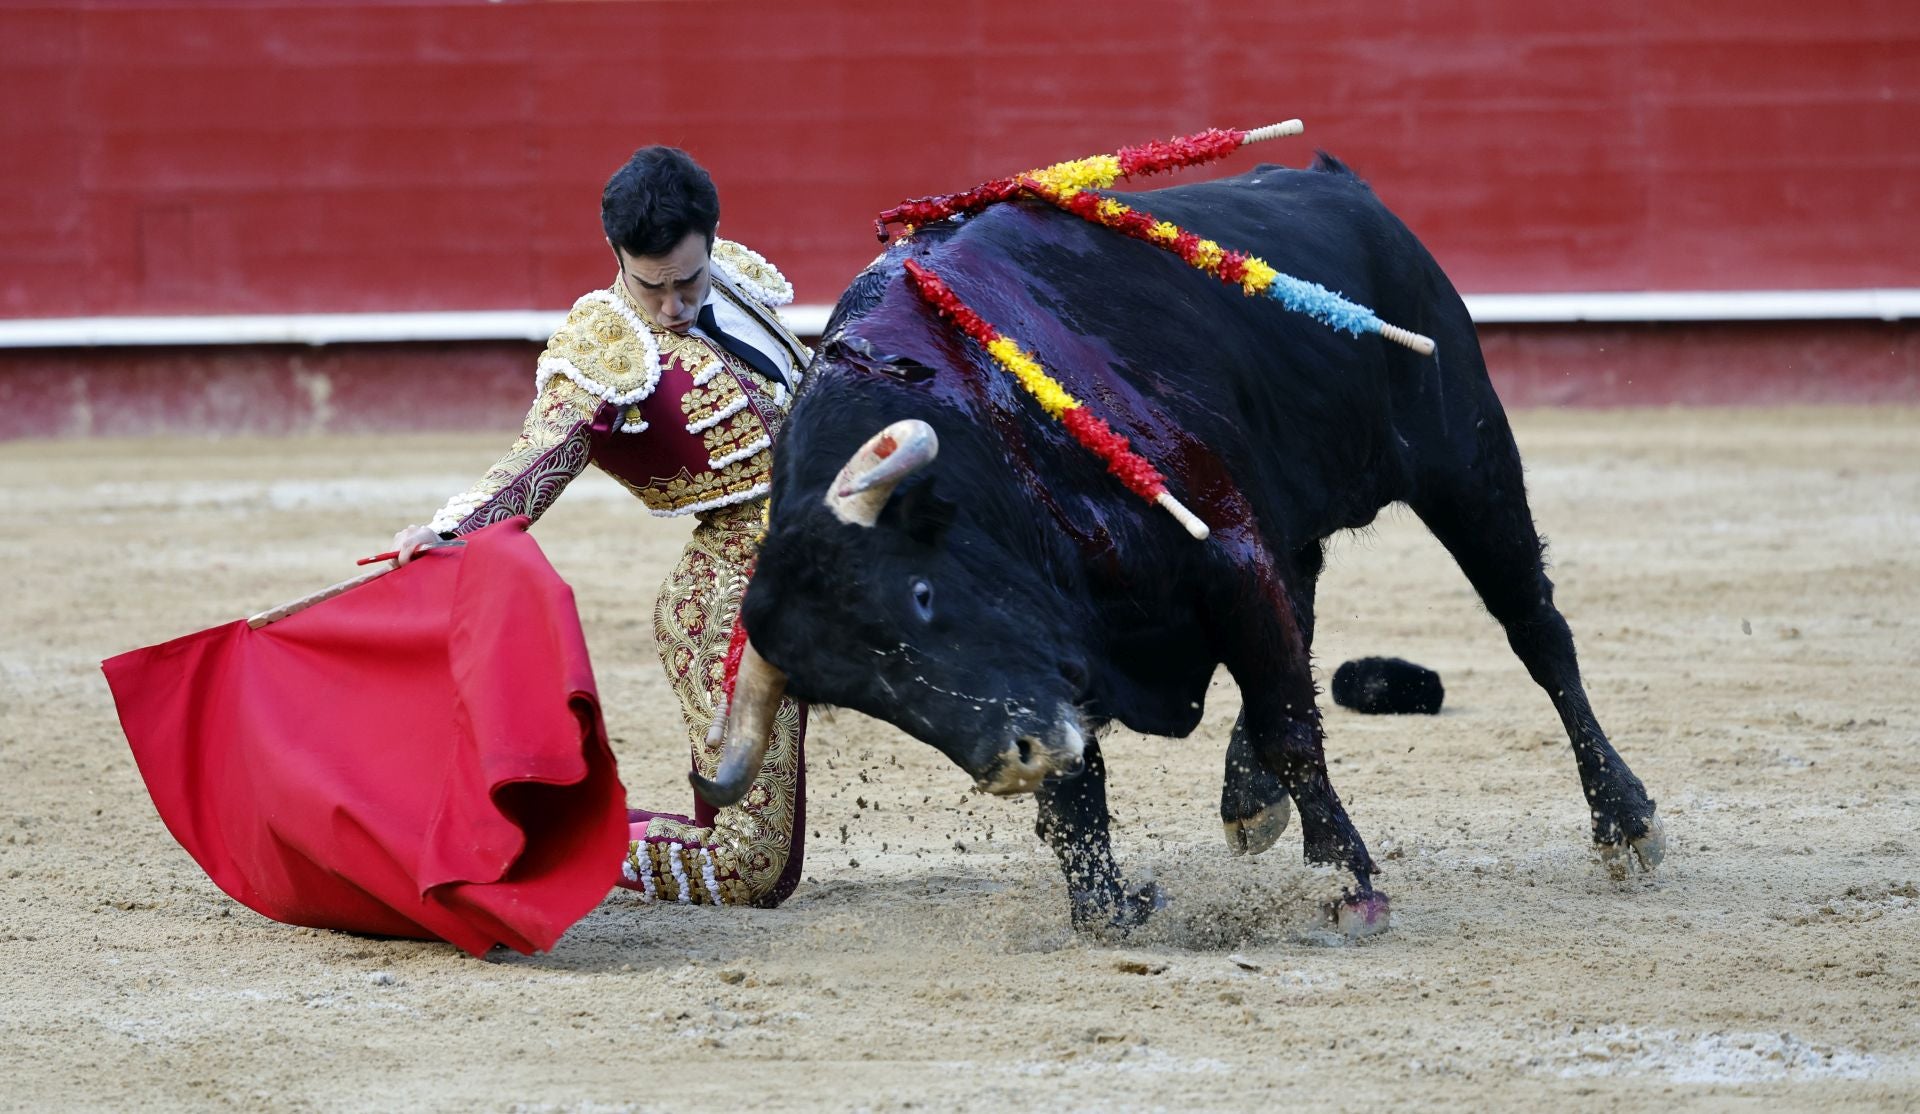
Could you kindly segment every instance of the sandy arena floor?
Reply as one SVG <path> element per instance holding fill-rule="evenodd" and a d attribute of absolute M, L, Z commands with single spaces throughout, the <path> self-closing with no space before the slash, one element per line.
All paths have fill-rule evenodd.
<path fill-rule="evenodd" d="M 1131 873 L 1154 872 L 1174 898 L 1157 923 L 1116 945 L 1069 933 L 1062 881 L 1031 831 L 1032 803 L 984 798 L 930 749 L 850 712 L 813 729 L 808 882 L 777 912 L 646 907 L 614 895 L 546 956 L 472 959 L 447 946 L 286 928 L 222 896 L 166 833 L 146 799 L 97 666 L 102 657 L 236 617 L 332 581 L 483 468 L 505 439 L 72 442 L 2 444 L 0 615 L 0 1105 L 476 1110 L 1171 1109 L 1474 1107 L 1914 1109 L 1920 1090 L 1920 411 L 1855 411 L 1531 413 L 1518 421 L 1536 507 L 1601 722 L 1661 803 L 1671 857 L 1655 879 L 1611 884 L 1592 855 L 1570 753 L 1553 714 L 1441 550 L 1405 511 L 1337 544 L 1319 597 L 1322 669 L 1367 652 L 1406 655 L 1443 673 L 1448 707 L 1435 721 L 1327 715 L 1334 778 L 1386 873 L 1396 924 L 1386 936 L 1349 945 L 1312 925 L 1325 880 L 1300 866 L 1295 832 L 1259 860 L 1228 859 L 1215 817 L 1222 750 L 1238 701 L 1225 680 L 1193 739 L 1110 738 L 1117 847 Z M 635 804 L 684 807 L 682 736 L 651 645 L 649 601 L 683 537 L 597 475 L 579 482 L 535 534 L 577 593 L 624 776 Z"/>

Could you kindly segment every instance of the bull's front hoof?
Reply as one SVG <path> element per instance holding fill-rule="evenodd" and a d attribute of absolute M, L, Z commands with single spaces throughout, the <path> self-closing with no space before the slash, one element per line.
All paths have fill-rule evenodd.
<path fill-rule="evenodd" d="M 1623 842 L 1596 842 L 1595 846 L 1610 877 L 1616 881 L 1624 881 L 1637 871 L 1641 873 L 1652 873 L 1665 858 L 1666 844 L 1663 825 L 1657 816 L 1648 817 L 1643 835 Z"/>
<path fill-rule="evenodd" d="M 1289 799 L 1283 795 L 1278 801 L 1247 818 L 1223 820 L 1223 830 L 1230 852 L 1235 855 L 1257 855 L 1273 847 L 1288 826 L 1291 810 Z"/>
<path fill-rule="evenodd" d="M 1124 891 L 1116 890 L 1109 894 L 1074 893 L 1071 898 L 1072 925 L 1078 931 L 1099 934 L 1111 933 L 1122 935 L 1146 922 L 1150 916 L 1166 907 L 1167 897 L 1156 881 L 1149 880 Z"/>
<path fill-rule="evenodd" d="M 1149 880 L 1136 886 L 1129 890 L 1115 919 L 1116 927 L 1134 927 L 1144 923 L 1151 915 L 1165 909 L 1169 899 L 1156 881 Z"/>
<path fill-rule="evenodd" d="M 1330 903 L 1326 909 L 1329 924 L 1351 940 L 1385 933 L 1390 926 L 1389 896 L 1376 890 L 1363 895 L 1346 894 L 1341 900 Z"/>

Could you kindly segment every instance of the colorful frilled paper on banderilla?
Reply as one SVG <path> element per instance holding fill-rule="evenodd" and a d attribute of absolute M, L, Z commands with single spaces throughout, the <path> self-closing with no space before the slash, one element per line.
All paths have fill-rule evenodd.
<path fill-rule="evenodd" d="M 1253 142 L 1303 133 L 1301 121 L 1292 120 L 1256 130 L 1214 129 L 1174 139 L 1124 147 L 1114 153 L 1066 161 L 981 184 L 964 192 L 905 201 L 876 217 L 876 232 L 884 242 L 889 224 L 902 224 L 909 233 L 917 226 L 976 212 L 1020 196 L 1033 196 L 1088 221 L 1171 252 L 1192 267 L 1253 296 L 1268 296 L 1288 309 L 1354 335 L 1370 333 L 1428 356 L 1436 349 L 1431 339 L 1384 321 L 1370 310 L 1320 285 L 1278 271 L 1259 257 L 1237 251 L 1093 191 L 1110 188 L 1119 180 L 1214 162 Z M 1030 352 L 983 320 L 925 265 L 910 259 L 904 265 L 912 288 L 951 324 L 985 348 L 1051 418 L 1062 422 L 1077 442 L 1102 460 L 1129 490 L 1171 513 L 1197 539 L 1206 539 L 1209 527 L 1170 494 L 1160 473 L 1121 436 L 1065 391 Z"/>
<path fill-rule="evenodd" d="M 888 224 L 902 224 L 909 228 L 980 210 L 1019 196 L 1037 197 L 1081 218 L 1171 252 L 1191 266 L 1253 296 L 1267 296 L 1291 311 L 1302 313 L 1327 326 L 1356 335 L 1371 333 L 1426 356 L 1435 352 L 1433 339 L 1383 320 L 1371 310 L 1323 286 L 1276 270 L 1261 258 L 1223 246 L 1199 234 L 1164 221 L 1092 191 L 1112 188 L 1120 179 L 1145 176 L 1214 162 L 1249 144 L 1303 133 L 1301 121 L 1291 120 L 1255 130 L 1214 129 L 1174 139 L 1124 147 L 1116 152 L 1067 161 L 984 183 L 961 193 L 906 201 L 879 214 L 875 226 L 884 241 Z"/>

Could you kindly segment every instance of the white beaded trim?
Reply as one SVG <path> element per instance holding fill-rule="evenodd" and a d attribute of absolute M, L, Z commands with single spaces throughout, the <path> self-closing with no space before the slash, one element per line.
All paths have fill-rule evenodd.
<path fill-rule="evenodd" d="M 642 888 L 642 900 L 647 903 L 656 902 L 657 896 L 652 876 L 650 855 L 647 856 L 649 865 L 646 869 L 641 869 L 636 866 L 636 861 L 645 851 L 646 845 L 644 841 L 631 841 L 628 855 L 622 862 L 623 876 L 630 882 L 637 882 Z"/>
<path fill-rule="evenodd" d="M 722 496 L 667 510 L 648 508 L 650 515 L 657 517 L 675 517 L 745 502 L 764 496 L 770 491 L 770 483 L 763 481 L 746 490 L 728 495 Z"/>
<path fill-rule="evenodd" d="M 748 407 L 750 401 L 743 393 L 732 402 L 708 417 L 686 424 L 687 433 L 697 434 L 701 433 L 727 419 L 732 417 Z"/>
<path fill-rule="evenodd" d="M 714 267 L 735 287 L 753 293 L 758 301 L 767 306 L 785 306 L 794 300 L 794 291 L 790 282 L 760 254 L 737 242 L 724 241 L 751 261 L 766 269 L 775 278 L 776 285 L 748 279 L 716 251 L 711 257 Z"/>
<path fill-rule="evenodd" d="M 649 428 L 648 423 L 642 419 L 624 422 L 618 427 L 618 432 L 629 433 L 636 433 L 641 432 Z"/>
<path fill-rule="evenodd" d="M 738 461 L 748 458 L 772 446 L 769 436 L 763 435 L 751 443 L 733 452 L 717 458 L 709 457 L 709 467 L 718 470 Z"/>
<path fill-rule="evenodd" d="M 658 383 L 659 369 L 657 356 L 650 348 L 649 355 L 652 359 L 646 378 L 641 385 L 629 391 L 621 392 L 588 376 L 565 357 L 543 356 L 537 361 L 536 384 L 536 398 L 555 375 L 563 376 L 588 393 L 616 405 L 628 405 L 644 400 L 652 393 Z"/>
<path fill-rule="evenodd" d="M 715 905 L 724 904 L 720 888 L 717 879 L 714 861 L 709 850 L 702 846 L 701 851 L 703 878 Z"/>
<path fill-rule="evenodd" d="M 447 533 L 452 531 L 478 508 L 479 503 L 450 501 L 431 520 L 428 528 L 438 533 Z"/>
<path fill-rule="evenodd" d="M 678 904 L 691 904 L 690 885 L 679 855 L 684 846 L 678 842 L 670 842 L 668 858 L 670 869 L 678 888 Z"/>

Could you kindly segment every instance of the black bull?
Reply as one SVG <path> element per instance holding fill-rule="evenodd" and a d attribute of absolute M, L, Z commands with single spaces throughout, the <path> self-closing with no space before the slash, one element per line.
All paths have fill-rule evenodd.
<path fill-rule="evenodd" d="M 1215 666 L 1227 666 L 1244 700 L 1228 746 L 1222 816 L 1236 850 L 1263 850 L 1296 807 L 1307 859 L 1352 872 L 1347 909 L 1370 917 L 1385 904 L 1370 887 L 1377 869 L 1329 780 L 1310 664 L 1315 586 L 1329 535 L 1369 524 L 1384 505 L 1404 501 L 1448 549 L 1562 718 L 1591 813 L 1593 838 L 1614 873 L 1656 864 L 1663 844 L 1653 801 L 1607 740 L 1585 696 L 1568 627 L 1553 601 L 1510 427 L 1485 371 L 1471 318 L 1438 264 L 1363 183 L 1325 156 L 1308 172 L 1265 166 L 1237 178 L 1135 194 L 1137 207 L 1325 285 L 1438 342 L 1435 358 L 1329 328 L 1197 272 L 1167 253 L 1029 200 L 924 229 L 891 247 L 842 296 L 777 450 L 770 525 L 744 608 L 754 667 L 801 699 L 852 708 L 890 722 L 940 749 L 986 789 L 1038 794 L 1040 831 L 1063 862 L 1075 924 L 1133 923 L 1153 907 L 1152 887 L 1129 893 L 1111 857 L 1098 728 L 1116 720 L 1140 732 L 1181 737 L 1195 729 Z M 1034 352 L 1075 396 L 1124 434 L 1214 531 L 1204 543 L 1122 487 L 974 343 L 937 318 L 902 276 L 909 256 L 931 268 L 987 320 Z M 846 514 L 844 470 L 876 431 L 915 418 L 935 433 L 908 476 L 888 475 L 862 512 Z M 762 693 L 736 699 L 729 763 L 703 791 L 723 800 L 742 791 L 757 762 L 751 738 Z"/>

